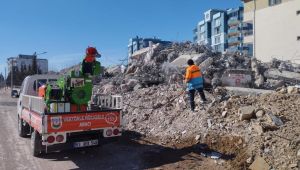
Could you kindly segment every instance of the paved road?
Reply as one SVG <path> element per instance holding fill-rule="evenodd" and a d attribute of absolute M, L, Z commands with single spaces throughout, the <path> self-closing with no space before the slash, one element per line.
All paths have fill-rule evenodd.
<path fill-rule="evenodd" d="M 20 138 L 17 133 L 17 120 L 16 105 L 17 99 L 12 98 L 6 93 L 0 90 L 0 170 L 46 170 L 83 169 L 127 169 L 150 169 L 154 168 L 173 169 L 201 169 L 205 167 L 210 167 L 213 162 L 202 157 L 195 153 L 194 147 L 189 147 L 181 149 L 176 149 L 166 148 L 155 144 L 151 144 L 143 142 L 139 139 L 135 139 L 138 135 L 132 133 L 129 133 L 118 142 L 95 148 L 90 148 L 79 150 L 73 150 L 50 153 L 40 158 L 32 157 L 30 151 L 30 138 Z M 220 169 L 215 167 L 212 169 Z"/>

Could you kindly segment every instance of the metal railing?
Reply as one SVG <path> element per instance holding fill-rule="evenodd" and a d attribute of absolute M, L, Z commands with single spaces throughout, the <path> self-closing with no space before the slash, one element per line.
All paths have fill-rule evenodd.
<path fill-rule="evenodd" d="M 96 95 L 95 96 L 96 100 L 94 104 L 95 104 L 100 107 L 102 108 L 115 109 L 122 109 L 123 107 L 123 101 L 122 96 L 118 95 L 108 95 L 102 94 L 98 94 Z"/>
<path fill-rule="evenodd" d="M 46 106 L 43 98 L 42 97 L 38 97 L 26 95 L 21 96 L 22 98 L 22 105 L 23 107 L 29 109 L 27 110 L 33 111 L 40 114 L 44 113 Z"/>

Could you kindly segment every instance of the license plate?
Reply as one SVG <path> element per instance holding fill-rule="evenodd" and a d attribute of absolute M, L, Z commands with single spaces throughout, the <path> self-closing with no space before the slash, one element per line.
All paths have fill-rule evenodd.
<path fill-rule="evenodd" d="M 75 148 L 80 148 L 89 146 L 93 146 L 98 145 L 98 140 L 90 140 L 90 141 L 76 142 L 75 141 L 73 145 L 74 147 Z"/>

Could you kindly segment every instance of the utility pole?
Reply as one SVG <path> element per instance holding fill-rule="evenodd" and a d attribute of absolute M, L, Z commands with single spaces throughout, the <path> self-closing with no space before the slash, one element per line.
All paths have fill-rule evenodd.
<path fill-rule="evenodd" d="M 14 71 L 13 66 L 13 57 L 11 60 L 11 91 L 13 88 L 13 69 Z"/>
<path fill-rule="evenodd" d="M 5 91 L 7 88 L 7 83 L 6 85 L 7 80 L 6 82 L 7 77 L 6 72 L 6 66 L 5 69 L 5 73 L 4 77 L 5 87 Z"/>

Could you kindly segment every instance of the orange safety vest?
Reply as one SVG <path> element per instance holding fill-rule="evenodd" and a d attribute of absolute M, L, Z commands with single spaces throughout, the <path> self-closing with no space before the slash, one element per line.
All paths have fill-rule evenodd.
<path fill-rule="evenodd" d="M 188 66 L 186 70 L 185 81 L 188 82 L 192 79 L 195 78 L 202 77 L 202 75 L 201 71 L 199 67 L 195 65 L 191 65 L 193 66 Z"/>

